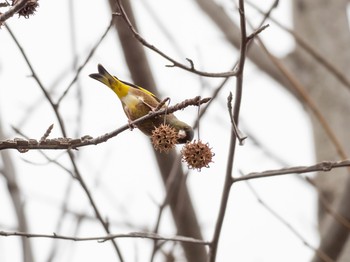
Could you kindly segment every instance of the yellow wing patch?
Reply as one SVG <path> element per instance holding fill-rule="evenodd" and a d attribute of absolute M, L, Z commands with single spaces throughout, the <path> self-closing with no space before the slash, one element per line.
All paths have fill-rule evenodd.
<path fill-rule="evenodd" d="M 152 92 L 148 91 L 148 90 L 136 85 L 120 80 L 118 80 L 125 84 L 135 88 L 138 89 L 144 93 L 153 97 L 159 102 L 160 102 L 160 99 L 153 94 Z"/>

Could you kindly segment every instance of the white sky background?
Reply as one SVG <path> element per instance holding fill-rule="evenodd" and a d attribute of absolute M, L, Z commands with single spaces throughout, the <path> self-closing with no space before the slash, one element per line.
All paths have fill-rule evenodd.
<path fill-rule="evenodd" d="M 81 148 L 77 154 L 77 163 L 102 213 L 111 223 L 113 233 L 125 233 L 153 229 L 159 204 L 163 201 L 164 191 L 148 139 L 137 130 L 125 132 L 103 144 Z M 184 62 L 186 57 L 191 58 L 199 69 L 216 72 L 229 70 L 238 57 L 238 52 L 228 44 L 223 36 L 192 1 L 144 1 L 133 1 L 140 32 L 147 40 L 173 57 Z M 310 126 L 302 107 L 284 90 L 278 86 L 248 62 L 246 67 L 241 115 L 241 130 L 251 133 L 269 150 L 290 165 L 307 165 L 314 162 Z M 218 253 L 218 261 L 308 261 L 313 254 L 308 248 L 258 202 L 245 183 L 239 183 L 232 188 Z M 28 19 L 14 17 L 7 22 L 20 42 L 44 86 L 51 91 L 55 101 L 67 87 L 74 75 L 72 68 L 74 58 L 72 54 L 71 24 L 68 1 L 54 4 L 50 1 L 41 1 L 37 13 Z M 131 81 L 118 41 L 116 32 L 112 29 L 80 75 L 79 82 L 83 98 L 82 111 L 78 114 L 77 83 L 73 86 L 60 108 L 69 136 L 74 137 L 86 135 L 97 136 L 113 130 L 127 122 L 117 97 L 101 84 L 89 78 L 88 74 L 96 72 L 98 63 L 103 64 L 108 70 L 124 80 Z M 47 162 L 37 151 L 24 154 L 11 150 L 11 155 L 15 161 L 31 233 L 50 234 L 54 232 L 66 235 L 91 236 L 106 235 L 97 221 L 85 220 L 76 229 L 76 218 L 71 213 L 65 217 L 61 232 L 55 231 L 67 187 L 73 180 L 60 168 Z M 2 28 L 0 32 L 0 110 L 1 122 L 9 139 L 17 136 L 10 126 L 18 127 L 29 137 L 39 139 L 51 123 L 55 124 L 51 137 L 61 136 L 54 114 L 35 81 L 31 78 L 29 69 L 6 29 Z M 230 125 L 225 100 L 236 84 L 232 78 L 201 122 L 200 139 L 209 143 L 215 153 L 214 161 L 209 168 L 190 172 L 188 183 L 205 239 L 211 239 L 218 211 L 226 165 Z M 256 180 L 251 182 L 264 201 L 281 216 L 313 246 L 317 247 L 316 196 L 312 189 L 293 175 Z M 146 51 L 162 97 L 171 97 L 172 104 L 197 95 L 209 96 L 222 80 L 202 78 L 179 69 L 165 67 L 168 62 L 151 51 Z M 74 29 L 76 33 L 75 47 L 78 52 L 78 66 L 84 61 L 88 53 L 108 26 L 110 19 L 108 2 L 74 1 Z M 115 252 L 110 243 L 56 241 L 45 239 L 32 239 L 36 261 L 46 261 L 53 245 L 58 244 L 60 249 L 55 261 L 115 261 Z M 244 146 L 236 148 L 235 175 L 241 170 L 245 173 L 283 167 L 271 159 L 248 138 Z M 279 56 L 285 55 L 293 46 L 292 39 L 270 22 L 270 27 L 261 34 L 270 49 Z M 118 240 L 127 261 L 148 261 L 151 253 L 151 240 Z M 9 197 L 5 180 L 0 178 L 0 230 L 15 231 L 16 217 Z M 0 242 L 0 261 L 21 261 L 19 237 L 1 237 Z M 68 205 L 69 210 L 94 216 L 85 194 L 78 183 L 74 182 Z M 272 14 L 286 25 L 291 25 L 290 1 L 280 1 L 279 8 Z M 160 235 L 171 236 L 176 234 L 168 209 L 160 227 Z M 198 112 L 194 107 L 175 114 L 188 123 L 193 123 Z M 66 156 L 58 152 L 45 152 L 52 157 L 57 157 L 67 168 L 71 167 Z M 221 0 L 222 4 L 232 15 L 238 17 L 232 1 Z M 261 17 L 247 7 L 247 18 L 258 24 Z M 150 7 L 173 40 L 167 37 L 149 12 Z M 263 6 L 269 7 L 271 0 Z M 81 117 L 81 126 L 77 120 Z"/>

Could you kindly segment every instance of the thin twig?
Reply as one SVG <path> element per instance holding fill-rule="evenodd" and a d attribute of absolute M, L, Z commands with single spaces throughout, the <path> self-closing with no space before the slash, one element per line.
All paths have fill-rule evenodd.
<path fill-rule="evenodd" d="M 46 238 L 66 240 L 79 241 L 97 241 L 101 243 L 110 240 L 118 238 L 137 238 L 154 239 L 159 240 L 174 241 L 194 244 L 205 245 L 209 245 L 210 243 L 206 241 L 198 240 L 190 237 L 182 236 L 166 237 L 150 232 L 133 232 L 125 234 L 110 234 L 105 236 L 87 237 L 77 237 L 55 234 L 57 233 L 49 234 L 39 234 L 22 232 L 18 232 L 0 231 L 0 236 L 8 237 L 13 236 L 31 238 Z"/>
<path fill-rule="evenodd" d="M 267 25 L 263 25 L 261 26 L 248 36 L 247 37 L 247 41 L 251 42 L 250 41 L 252 40 L 259 34 L 268 27 L 269 27 L 269 24 L 265 24 Z"/>
<path fill-rule="evenodd" d="M 213 101 L 214 101 L 229 79 L 231 77 L 227 76 L 229 77 L 225 77 L 224 79 L 214 91 L 212 95 L 211 96 L 212 99 L 205 105 L 207 106 L 202 107 L 198 116 L 193 126 L 195 129 L 199 125 L 199 121 L 203 116 Z M 260 25 L 256 31 L 255 31 L 250 35 L 247 38 L 248 43 L 247 44 L 247 52 L 249 51 L 249 47 L 251 46 L 252 41 L 256 35 L 258 35 L 262 30 L 266 29 L 269 25 L 264 26 L 262 25 L 264 21 L 262 21 Z M 236 62 L 231 71 L 234 71 L 238 64 L 238 62 Z"/>
<path fill-rule="evenodd" d="M 211 100 L 204 106 L 202 106 L 199 114 L 198 117 L 195 122 L 193 126 L 193 128 L 197 128 L 199 124 L 199 121 L 207 111 L 209 107 L 216 98 L 225 85 L 229 79 L 229 77 L 226 77 L 219 85 L 218 87 L 214 89 L 214 91 L 211 96 Z"/>
<path fill-rule="evenodd" d="M 126 23 L 137 40 L 143 45 L 148 48 L 152 50 L 164 58 L 172 63 L 171 65 L 168 65 L 168 67 L 178 67 L 185 70 L 202 76 L 213 77 L 224 77 L 235 76 L 238 74 L 234 71 L 215 73 L 202 71 L 195 69 L 194 63 L 191 59 L 187 58 L 185 59 L 190 62 L 190 66 L 184 64 L 177 61 L 153 45 L 148 42 L 140 35 L 132 24 L 127 15 L 125 12 L 120 0 L 116 0 L 119 7 L 120 13 L 115 13 L 115 15 L 120 16 Z"/>
<path fill-rule="evenodd" d="M 318 199 L 322 205 L 323 208 L 340 224 L 344 226 L 345 229 L 350 230 L 350 221 L 334 209 L 334 208 L 327 198 L 326 198 L 324 194 L 316 184 L 315 181 L 314 181 L 308 177 L 305 177 L 305 180 L 311 184 L 315 189 L 317 191 Z"/>
<path fill-rule="evenodd" d="M 263 50 L 269 57 L 270 59 L 280 71 L 284 75 L 291 85 L 290 85 L 299 97 L 310 110 L 315 117 L 318 121 L 325 132 L 328 138 L 335 148 L 337 153 L 341 159 L 348 159 L 347 154 L 343 146 L 336 135 L 333 128 L 324 116 L 319 109 L 317 104 L 313 100 L 307 92 L 305 88 L 296 77 L 291 74 L 282 63 L 280 60 L 279 60 L 269 52 L 259 37 L 256 38 Z M 333 238 L 338 238 L 342 240 L 336 243 L 328 241 L 329 237 L 323 238 L 320 244 L 320 248 L 327 250 L 330 255 L 335 258 L 338 256 L 341 249 L 341 247 L 348 236 L 348 231 L 344 230 L 342 226 L 338 223 L 335 219 L 327 229 L 325 235 L 330 236 L 331 240 Z M 336 213 L 342 214 L 347 212 L 347 205 L 350 194 L 349 186 L 346 187 L 346 189 L 340 198 L 339 203 L 337 207 Z M 349 165 L 347 168 L 348 172 L 350 171 Z M 350 180 L 348 179 L 346 184 L 349 184 Z"/>
<path fill-rule="evenodd" d="M 318 171 L 319 172 L 328 172 L 332 170 L 334 168 L 346 167 L 350 167 L 350 160 L 341 160 L 339 161 L 325 161 L 318 163 L 314 165 L 306 166 L 300 166 L 270 170 L 265 171 L 261 172 L 254 172 L 240 177 L 234 178 L 233 183 L 235 183 L 241 181 L 249 180 L 253 179 L 270 177 L 273 176 L 277 176 L 293 174 L 298 174 L 314 172 Z"/>
<path fill-rule="evenodd" d="M 77 80 L 79 75 L 82 70 L 86 65 L 93 55 L 111 28 L 113 24 L 113 15 L 112 17 L 109 25 L 106 29 L 98 41 L 95 45 L 91 50 L 85 60 L 78 68 L 76 71 L 76 73 L 72 80 L 66 89 L 58 100 L 56 104 L 59 105 L 63 98 L 66 96 L 70 89 Z"/>
<path fill-rule="evenodd" d="M 309 183 L 318 193 L 318 197 L 321 205 L 339 224 L 343 225 L 345 229 L 350 230 L 350 221 L 334 209 L 331 204 L 317 186 L 313 180 L 306 176 L 295 176 L 301 180 Z M 257 141 L 251 133 L 249 136 L 251 142 L 252 141 L 263 150 L 265 154 L 271 157 L 282 165 L 286 165 L 284 161 L 280 159 L 275 155 L 270 152 L 262 146 L 258 140 Z M 334 166 L 331 168 L 336 168 L 334 162 L 330 163 L 332 164 L 326 163 L 328 164 L 322 163 L 315 165 L 324 166 L 328 169 L 332 165 Z M 322 259 L 321 257 L 324 252 L 316 250 L 316 256 Z M 314 172 L 314 170 L 311 170 L 310 167 L 293 167 L 299 169 L 301 168 L 307 170 L 309 168 L 310 172 Z M 323 172 L 325 168 L 321 167 L 321 169 Z M 246 179 L 254 179 L 254 177 L 250 178 L 248 177 Z M 294 175 L 297 173 L 290 173 Z M 302 240 L 304 244 L 306 242 Z M 262 176 L 262 178 L 266 176 Z M 243 180 L 248 181 L 250 180 Z M 316 171 L 320 170 L 315 170 Z"/>
<path fill-rule="evenodd" d="M 235 134 L 238 140 L 239 140 L 239 144 L 242 145 L 244 144 L 244 140 L 248 137 L 242 133 L 239 128 L 238 128 L 233 116 L 232 101 L 232 92 L 230 92 L 228 97 L 227 100 L 227 105 L 231 122 L 232 126 L 232 131 L 236 133 Z"/>
<path fill-rule="evenodd" d="M 278 21 L 272 17 L 270 15 L 269 19 L 278 26 L 293 36 L 296 42 L 307 52 L 316 60 L 330 72 L 342 83 L 350 90 L 350 82 L 348 78 L 326 58 L 316 50 L 313 46 L 309 44 L 299 35 L 294 31 L 288 28 Z M 246 1 L 249 5 L 259 12 L 263 14 L 264 12 L 256 5 L 250 1 Z"/>
<path fill-rule="evenodd" d="M 115 15 L 122 17 L 128 26 L 135 37 L 141 44 L 157 53 L 164 58 L 172 63 L 171 65 L 167 65 L 167 67 L 178 67 L 185 70 L 202 76 L 209 77 L 226 77 L 237 76 L 237 72 L 235 70 L 224 72 L 215 73 L 213 72 L 208 72 L 202 71 L 195 69 L 194 62 L 189 57 L 185 59 L 191 64 L 188 66 L 175 60 L 155 46 L 146 41 L 137 31 L 132 24 L 124 10 L 120 0 L 116 0 L 119 7 L 120 11 L 119 13 L 115 13 Z M 268 24 L 258 29 L 258 30 L 246 38 L 249 40 L 253 39 L 255 36 L 268 27 Z"/>
<path fill-rule="evenodd" d="M 63 120 L 57 109 L 57 106 L 52 99 L 49 93 L 45 88 L 35 71 L 31 63 L 30 62 L 28 57 L 24 51 L 23 47 L 22 46 L 19 42 L 14 34 L 8 25 L 7 24 L 6 28 L 15 42 L 27 64 L 31 72 L 32 76 L 39 86 L 45 97 L 49 103 L 53 110 L 61 128 L 62 134 L 65 138 L 67 135 L 66 136 L 65 126 Z"/>
<path fill-rule="evenodd" d="M 335 134 L 332 127 L 329 124 L 327 120 L 323 115 L 316 104 L 307 92 L 304 86 L 300 83 L 296 77 L 292 75 L 282 63 L 273 55 L 269 51 L 261 39 L 257 35 L 256 40 L 258 41 L 259 45 L 262 49 L 268 56 L 272 62 L 280 71 L 286 78 L 290 83 L 293 88 L 308 107 L 312 112 L 319 122 L 322 127 L 326 133 L 328 137 L 335 147 L 338 154 L 341 158 L 346 159 L 347 155 L 343 147 Z"/>
<path fill-rule="evenodd" d="M 278 5 L 279 0 L 276 0 L 264 16 L 264 18 L 260 23 L 256 30 L 248 36 L 247 37 L 247 52 L 249 52 L 249 50 L 252 45 L 254 37 L 255 37 L 270 25 L 263 25 L 268 17 L 269 17 L 271 13 Z M 212 99 L 206 104 L 206 106 L 201 109 L 199 116 L 194 125 L 194 128 L 197 127 L 199 119 L 201 118 L 218 95 L 225 85 L 229 79 L 229 77 L 226 77 L 223 81 L 215 90 L 211 96 Z M 238 62 L 233 66 L 232 71 L 237 67 Z"/>
<path fill-rule="evenodd" d="M 25 159 L 22 160 L 33 165 L 46 165 L 50 163 L 52 163 L 56 165 L 62 169 L 66 172 L 73 178 L 74 178 L 74 176 L 73 172 L 63 165 L 56 160 L 62 155 L 60 155 L 55 159 L 50 158 L 44 151 L 40 150 L 38 152 L 49 162 L 45 163 L 35 163 L 32 161 L 28 161 Z M 16 127 L 12 126 L 12 129 L 17 133 L 24 137 L 24 138 L 28 140 L 31 139 L 27 136 Z"/>
<path fill-rule="evenodd" d="M 327 262 L 334 262 L 334 260 L 332 259 L 326 254 L 321 250 L 319 250 L 311 245 L 291 224 L 268 205 L 264 202 L 257 192 L 247 180 L 246 182 L 248 186 L 248 187 L 251 191 L 260 204 L 279 221 L 291 231 L 303 244 L 315 252 L 316 254 L 322 261 Z"/>
<path fill-rule="evenodd" d="M 49 136 L 54 126 L 54 124 L 51 124 L 46 131 L 42 137 L 40 138 L 39 143 L 39 144 L 46 140 Z"/>

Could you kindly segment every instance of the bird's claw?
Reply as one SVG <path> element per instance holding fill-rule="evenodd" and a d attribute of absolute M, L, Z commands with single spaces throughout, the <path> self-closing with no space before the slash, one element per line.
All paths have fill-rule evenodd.
<path fill-rule="evenodd" d="M 136 127 L 132 122 L 129 118 L 128 121 L 128 125 L 131 132 L 135 127 L 136 129 Z"/>

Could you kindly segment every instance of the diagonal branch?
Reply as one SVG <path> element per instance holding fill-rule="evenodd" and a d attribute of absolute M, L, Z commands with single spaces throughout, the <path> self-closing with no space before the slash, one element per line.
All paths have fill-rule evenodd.
<path fill-rule="evenodd" d="M 226 72 L 215 73 L 202 71 L 196 69 L 192 60 L 188 58 L 186 58 L 187 62 L 188 60 L 190 64 L 189 66 L 179 62 L 174 59 L 165 53 L 155 46 L 151 44 L 147 41 L 140 35 L 132 24 L 123 7 L 121 4 L 120 0 L 117 0 L 118 4 L 120 8 L 120 13 L 115 13 L 115 15 L 120 16 L 126 23 L 130 30 L 133 34 L 134 36 L 141 44 L 157 53 L 164 58 L 172 63 L 173 64 L 168 66 L 171 67 L 178 67 L 185 70 L 202 76 L 215 77 L 225 77 L 234 76 L 237 74 L 235 70 Z M 261 29 L 265 29 L 265 27 Z"/>
<path fill-rule="evenodd" d="M 69 84 L 66 89 L 62 94 L 59 99 L 58 99 L 56 104 L 59 105 L 63 99 L 67 94 L 73 85 L 77 80 L 82 70 L 90 60 L 101 43 L 105 38 L 107 35 L 113 24 L 113 17 L 112 17 L 109 25 L 104 32 L 100 38 L 94 46 L 90 51 L 89 53 L 82 64 L 77 68 L 75 75 Z"/>
<path fill-rule="evenodd" d="M 12 140 L 6 140 L 0 141 L 0 150 L 9 149 L 16 149 L 23 154 L 29 150 L 40 149 L 51 150 L 66 149 L 68 150 L 90 145 L 96 145 L 105 142 L 130 128 L 130 125 L 136 125 L 147 120 L 161 115 L 168 114 L 172 113 L 176 111 L 181 110 L 189 106 L 197 106 L 210 101 L 210 98 L 202 98 L 198 96 L 192 99 L 187 99 L 179 103 L 161 110 L 155 111 L 128 123 L 121 127 L 113 131 L 97 137 L 93 138 L 87 135 L 80 138 L 71 138 L 63 137 L 51 139 L 46 139 L 38 141 L 35 139 L 28 139 L 16 138 Z"/>
<path fill-rule="evenodd" d="M 281 223 L 291 231 L 305 246 L 314 251 L 318 258 L 319 258 L 324 262 L 336 262 L 332 259 L 325 253 L 321 250 L 319 250 L 313 246 L 303 237 L 301 233 L 297 231 L 297 229 L 292 226 L 287 220 L 277 213 L 277 212 L 264 202 L 257 192 L 253 187 L 248 181 L 246 181 L 248 186 L 248 187 L 261 205 L 273 216 Z"/>
<path fill-rule="evenodd" d="M 54 103 L 49 93 L 41 82 L 24 50 L 12 31 L 7 27 L 8 31 L 15 42 L 27 64 L 31 72 L 33 77 L 39 86 L 45 97 L 49 103 L 59 123 L 60 128 L 63 136 L 66 139 L 67 135 L 65 127 L 64 122 L 58 109 L 58 105 Z M 106 232 L 106 233 L 110 233 L 109 224 L 103 218 L 97 206 L 95 201 L 84 180 L 76 163 L 75 158 L 70 148 L 68 148 L 67 152 L 75 173 L 75 177 L 78 181 L 83 189 L 94 211 L 97 218 L 100 222 Z M 111 242 L 115 250 L 120 261 L 124 261 L 122 254 L 115 240 L 112 238 Z"/>
<path fill-rule="evenodd" d="M 1 14 L 0 15 L 0 25 L 19 11 L 25 7 L 30 0 L 19 0 L 16 4 L 7 11 L 5 13 Z"/>

